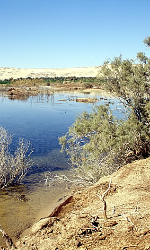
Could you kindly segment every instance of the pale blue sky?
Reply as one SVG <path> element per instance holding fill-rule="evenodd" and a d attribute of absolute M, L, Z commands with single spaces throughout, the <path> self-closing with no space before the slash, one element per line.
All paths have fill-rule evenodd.
<path fill-rule="evenodd" d="M 124 58 L 135 58 L 138 51 L 145 51 L 149 56 L 150 52 L 145 47 L 143 43 L 144 38 L 150 35 L 150 0 L 0 0 L 0 67 L 35 68 L 57 68 L 80 67 L 98 66 L 103 64 L 106 59 L 122 54 Z"/>

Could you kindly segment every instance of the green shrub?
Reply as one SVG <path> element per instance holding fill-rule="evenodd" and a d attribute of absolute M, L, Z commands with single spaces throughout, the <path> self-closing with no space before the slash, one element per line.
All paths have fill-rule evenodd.
<path fill-rule="evenodd" d="M 91 113 L 84 112 L 79 116 L 76 119 L 74 123 L 69 129 L 66 135 L 60 138 L 59 139 L 62 149 L 66 151 L 70 157 L 71 165 L 76 171 L 78 175 L 83 177 L 91 183 L 96 181 L 103 175 L 110 174 L 125 164 L 134 160 L 150 156 L 150 60 L 142 53 L 138 53 L 137 56 L 138 63 L 136 63 L 132 60 L 123 60 L 121 56 L 107 62 L 102 66 L 98 76 L 99 85 L 107 91 L 115 95 L 124 105 L 126 112 L 126 120 L 118 120 L 113 116 L 109 107 L 103 106 L 95 107 Z"/>
<path fill-rule="evenodd" d="M 11 84 L 11 80 L 0 80 L 0 84 Z"/>

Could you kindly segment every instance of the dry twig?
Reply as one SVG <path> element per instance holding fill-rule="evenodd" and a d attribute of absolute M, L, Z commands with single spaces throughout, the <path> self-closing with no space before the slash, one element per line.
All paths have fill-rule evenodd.
<path fill-rule="evenodd" d="M 103 209 L 103 213 L 104 219 L 105 221 L 107 219 L 106 208 L 107 208 L 105 198 L 104 200 L 106 193 L 109 191 L 111 184 L 112 177 L 110 180 L 108 189 L 101 195 L 98 194 L 96 195 L 100 198 L 104 205 Z"/>

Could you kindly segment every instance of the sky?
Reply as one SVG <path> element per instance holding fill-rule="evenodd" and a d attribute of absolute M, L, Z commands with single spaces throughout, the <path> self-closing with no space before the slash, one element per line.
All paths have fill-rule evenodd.
<path fill-rule="evenodd" d="M 142 51 L 149 56 L 150 52 L 144 45 L 143 40 L 150 35 L 150 0 L 0 0 L 0 67 L 31 68 L 61 68 L 82 67 L 101 66 L 108 58 L 112 59 L 116 56 L 122 55 L 125 59 L 136 58 L 136 53 Z"/>

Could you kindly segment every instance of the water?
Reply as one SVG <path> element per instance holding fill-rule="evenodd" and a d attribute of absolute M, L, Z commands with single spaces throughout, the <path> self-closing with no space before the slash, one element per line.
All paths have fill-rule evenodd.
<path fill-rule="evenodd" d="M 89 113 L 91 111 L 93 104 L 89 103 L 82 103 L 74 101 L 77 97 L 95 97 L 101 100 L 94 105 L 105 104 L 111 102 L 110 106 L 114 113 L 118 118 L 122 117 L 123 106 L 116 99 L 104 98 L 104 99 L 97 93 L 92 94 L 76 92 L 68 92 L 64 93 L 60 92 L 47 95 L 39 95 L 23 100 L 12 100 L 6 97 L 1 94 L 0 99 L 0 125 L 9 131 L 13 135 L 13 142 L 11 146 L 11 151 L 15 150 L 17 144 L 20 137 L 24 138 L 30 141 L 34 150 L 32 157 L 34 161 L 34 165 L 33 169 L 27 177 L 24 182 L 25 185 L 14 191 L 14 190 L 1 191 L 0 196 L 0 223 L 5 231 L 10 234 L 11 237 L 16 238 L 24 229 L 29 227 L 32 223 L 36 221 L 41 211 L 51 203 L 57 200 L 55 199 L 63 194 L 63 187 L 54 187 L 48 190 L 44 185 L 44 176 L 47 171 L 53 171 L 67 169 L 68 165 L 66 156 L 60 152 L 60 146 L 57 138 L 68 132 L 68 127 L 74 122 L 77 115 L 85 110 Z M 25 195 L 26 199 L 21 201 L 21 195 Z M 0 245 L 1 243 L 1 237 L 0 239 Z"/>

